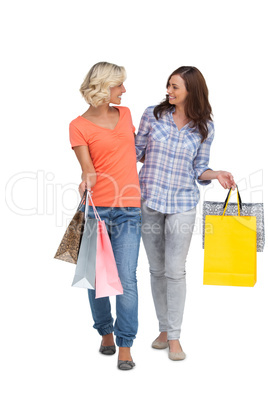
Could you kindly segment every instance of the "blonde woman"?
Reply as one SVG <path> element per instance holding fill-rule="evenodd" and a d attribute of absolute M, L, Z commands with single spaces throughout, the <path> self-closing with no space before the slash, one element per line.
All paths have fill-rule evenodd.
<path fill-rule="evenodd" d="M 70 124 L 70 143 L 82 168 L 82 181 L 79 186 L 81 197 L 86 188 L 93 191 L 92 198 L 100 216 L 106 223 L 124 293 L 116 297 L 116 319 L 114 323 L 111 313 L 110 301 L 108 297 L 95 299 L 95 290 L 88 290 L 88 295 L 95 327 L 102 337 L 101 344 L 99 351 L 105 355 L 114 354 L 116 350 L 113 333 L 116 337 L 116 343 L 119 348 L 118 363 L 118 368 L 122 370 L 129 370 L 135 366 L 131 354 L 130 349 L 136 336 L 138 325 L 138 302 L 136 272 L 141 232 L 140 190 L 136 164 L 134 137 L 135 130 L 129 109 L 120 105 L 122 96 L 126 91 L 123 83 L 126 78 L 125 68 L 106 62 L 101 62 L 94 65 L 90 70 L 81 86 L 80 91 L 89 106 L 85 113 L 73 120 Z M 93 207 L 89 206 L 89 217 L 94 218 Z"/>

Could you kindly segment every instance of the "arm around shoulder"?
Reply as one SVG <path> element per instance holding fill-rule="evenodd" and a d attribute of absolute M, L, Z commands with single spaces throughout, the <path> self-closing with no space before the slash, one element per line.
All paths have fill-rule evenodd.
<path fill-rule="evenodd" d="M 150 125 L 150 118 L 149 120 L 148 112 L 149 108 L 147 108 L 144 112 L 141 119 L 138 132 L 136 136 L 135 137 L 135 143 L 137 160 L 142 162 L 144 161 L 143 157 L 144 157 L 147 146 L 148 136 L 149 133 L 151 128 Z"/>

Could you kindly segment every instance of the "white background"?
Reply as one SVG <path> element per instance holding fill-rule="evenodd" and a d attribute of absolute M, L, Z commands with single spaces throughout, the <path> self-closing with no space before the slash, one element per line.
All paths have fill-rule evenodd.
<path fill-rule="evenodd" d="M 135 401 L 142 397 L 157 401 L 167 400 L 246 401 L 267 402 L 267 347 L 268 331 L 267 327 L 268 285 L 267 251 L 258 254 L 258 281 L 254 288 L 202 286 L 203 252 L 201 245 L 201 227 L 202 199 L 223 201 L 227 193 L 216 182 L 202 190 L 195 230 L 187 262 L 187 280 L 188 292 L 181 341 L 188 358 L 182 362 L 171 362 L 166 351 L 155 351 L 149 345 L 159 333 L 151 297 L 147 259 L 142 245 L 139 259 L 138 274 L 140 327 L 132 352 L 137 367 L 130 372 L 122 372 L 116 369 L 117 356 L 107 357 L 98 354 L 100 338 L 94 329 L 85 290 L 70 287 L 76 266 L 52 259 L 77 205 L 80 167 L 69 144 L 68 123 L 88 108 L 79 94 L 79 87 L 90 67 L 98 61 L 107 61 L 125 66 L 128 76 L 122 104 L 131 108 L 134 125 L 138 128 L 140 117 L 147 106 L 158 103 L 164 98 L 166 80 L 170 73 L 181 65 L 193 65 L 199 68 L 207 80 L 214 117 L 216 134 L 211 153 L 210 167 L 231 171 L 239 185 L 243 202 L 265 202 L 267 198 L 267 152 L 265 144 L 267 133 L 267 25 L 265 1 L 157 1 L 56 1 L 10 1 L 1 6 L 1 146 L 2 217 L 1 282 L 1 400 L 6 402 L 24 400 L 29 402 L 56 401 L 122 400 Z"/>

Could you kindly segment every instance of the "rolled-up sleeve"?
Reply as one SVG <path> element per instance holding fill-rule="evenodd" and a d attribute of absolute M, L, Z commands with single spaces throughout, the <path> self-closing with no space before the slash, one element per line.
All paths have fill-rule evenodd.
<path fill-rule="evenodd" d="M 145 155 L 146 147 L 147 147 L 148 135 L 150 131 L 150 123 L 148 114 L 146 109 L 143 114 L 140 123 L 138 132 L 135 138 L 135 144 L 137 161 L 138 161 Z"/>
<path fill-rule="evenodd" d="M 207 170 L 211 170 L 212 169 L 208 167 L 210 155 L 210 150 L 214 137 L 214 126 L 213 122 L 210 122 L 209 125 L 208 130 L 209 128 L 208 136 L 205 141 L 201 144 L 199 148 L 196 156 L 193 162 L 194 171 L 195 173 L 195 177 L 197 181 L 200 185 L 207 185 L 211 183 L 211 181 L 209 180 L 201 180 L 197 179 Z"/>

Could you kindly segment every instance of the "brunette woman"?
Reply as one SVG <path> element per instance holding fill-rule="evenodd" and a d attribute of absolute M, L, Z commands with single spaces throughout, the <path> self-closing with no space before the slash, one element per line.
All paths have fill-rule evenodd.
<path fill-rule="evenodd" d="M 211 143 L 214 137 L 214 125 L 212 119 L 212 112 L 208 97 L 208 91 L 204 77 L 196 67 L 180 67 L 171 74 L 167 82 L 167 95 L 165 100 L 157 106 L 148 107 L 142 117 L 138 133 L 135 140 L 137 157 L 138 161 L 145 156 L 145 160 L 140 172 L 140 181 L 142 200 L 142 236 L 150 267 L 152 293 L 159 325 L 160 334 L 152 344 L 152 348 L 161 349 L 169 347 L 169 359 L 174 360 L 183 360 L 186 356 L 179 342 L 184 309 L 186 292 L 186 277 L 185 264 L 194 227 L 196 212 L 196 206 L 199 200 L 199 190 L 197 184 L 206 185 L 216 178 L 224 188 L 235 187 L 233 176 L 227 171 L 213 171 L 208 167 Z"/>

